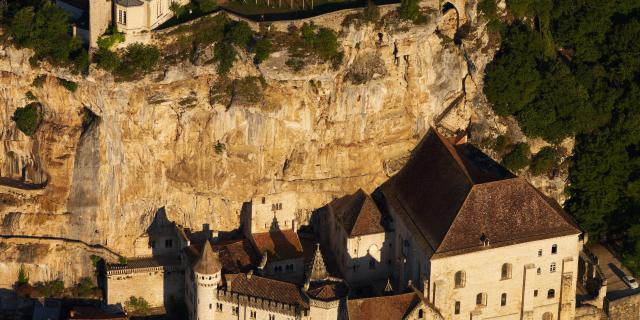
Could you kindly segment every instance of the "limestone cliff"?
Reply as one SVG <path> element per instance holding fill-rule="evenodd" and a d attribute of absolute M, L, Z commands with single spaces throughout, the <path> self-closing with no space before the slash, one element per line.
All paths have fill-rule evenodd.
<path fill-rule="evenodd" d="M 506 129 L 497 123 L 482 95 L 482 75 L 496 48 L 475 13 L 473 3 L 468 3 L 464 15 L 434 7 L 425 26 L 399 23 L 343 27 L 339 41 L 346 56 L 336 71 L 323 64 L 310 66 L 299 74 L 285 67 L 286 50 L 275 53 L 258 68 L 246 56 L 233 67 L 231 77 L 262 76 L 267 84 L 260 102 L 223 104 L 211 97 L 223 90 L 213 65 L 197 66 L 187 63 L 166 67 L 138 82 L 114 82 L 111 76 L 93 68 L 87 78 L 48 68 L 33 68 L 29 64 L 30 51 L 5 47 L 0 50 L 0 140 L 0 177 L 32 183 L 46 183 L 46 188 L 29 190 L 17 185 L 0 186 L 0 234 L 58 237 L 102 245 L 121 254 L 129 255 L 135 239 L 144 233 L 157 209 L 165 207 L 170 219 L 197 229 L 205 222 L 217 229 L 228 230 L 238 227 L 240 205 L 256 194 L 294 190 L 300 196 L 300 217 L 331 199 L 361 187 L 370 192 L 398 169 L 431 124 L 453 133 L 467 128 L 470 122 L 491 126 L 491 133 Z M 30 138 L 18 130 L 11 118 L 15 109 L 28 103 L 25 93 L 31 91 L 43 105 L 44 119 L 36 134 Z M 6 258 L 0 281 L 3 286 L 11 282 L 23 260 Z M 451 40 L 457 26 L 468 21 L 472 27 L 459 45 Z M 78 81 L 78 90 L 72 93 L 59 84 L 58 77 Z M 33 277 L 43 279 L 59 273 L 34 271 Z M 46 80 L 40 88 L 33 85 L 34 78 L 45 74 Z M 78 278 L 62 274 L 69 282 Z M 68 272 L 91 273 L 67 268 Z"/>

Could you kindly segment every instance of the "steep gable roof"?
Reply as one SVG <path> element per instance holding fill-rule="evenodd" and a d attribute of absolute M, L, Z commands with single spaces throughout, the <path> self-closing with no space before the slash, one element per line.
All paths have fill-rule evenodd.
<path fill-rule="evenodd" d="M 343 227 L 347 234 L 351 237 L 385 232 L 383 224 L 383 217 L 372 197 L 360 189 L 354 193 L 335 200 L 330 204 L 334 210 L 333 211 L 338 221 Z"/>
<path fill-rule="evenodd" d="M 393 209 L 418 236 L 418 240 L 431 248 L 436 255 L 463 250 L 476 250 L 483 247 L 480 238 L 484 235 L 494 245 L 517 243 L 534 239 L 580 233 L 580 230 L 562 210 L 549 204 L 548 200 L 524 180 L 517 178 L 501 166 L 473 146 L 468 144 L 454 145 L 438 133 L 435 129 L 431 129 L 418 145 L 404 168 L 379 188 L 384 203 Z"/>
<path fill-rule="evenodd" d="M 257 233 L 251 235 L 254 244 L 259 254 L 262 255 L 266 252 L 268 255 L 268 261 L 275 261 L 302 258 L 303 256 L 303 252 L 302 245 L 298 236 L 297 233 L 292 230 L 280 230 L 282 231 Z"/>
<path fill-rule="evenodd" d="M 293 305 L 298 305 L 305 308 L 307 305 L 304 298 L 297 285 L 290 283 L 248 274 L 241 273 L 239 274 L 228 274 L 224 275 L 226 286 L 226 290 L 235 293 L 247 296 L 255 297 Z"/>
<path fill-rule="evenodd" d="M 209 241 L 205 241 L 200 259 L 197 261 L 193 267 L 194 271 L 201 274 L 214 274 L 221 271 L 222 267 L 219 257 L 219 253 L 213 251 L 212 247 Z"/>

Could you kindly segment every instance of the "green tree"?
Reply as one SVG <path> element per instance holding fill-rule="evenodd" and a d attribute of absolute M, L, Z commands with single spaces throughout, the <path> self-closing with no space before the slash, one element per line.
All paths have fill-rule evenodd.
<path fill-rule="evenodd" d="M 128 301 L 124 302 L 127 310 L 135 313 L 144 315 L 148 314 L 150 307 L 149 303 L 144 299 L 145 298 L 139 297 L 131 296 Z"/>
<path fill-rule="evenodd" d="M 407 20 L 414 21 L 418 19 L 421 15 L 419 4 L 419 0 L 401 0 L 401 4 L 399 10 L 399 14 L 402 19 Z"/>
<path fill-rule="evenodd" d="M 22 131 L 25 135 L 31 136 L 35 133 L 39 125 L 40 121 L 40 104 L 36 102 L 32 102 L 24 107 L 16 109 L 13 115 L 12 119 L 16 124 L 17 128 Z"/>
<path fill-rule="evenodd" d="M 260 63 L 268 58 L 269 56 L 273 51 L 273 46 L 271 40 L 267 38 L 261 38 L 256 42 L 255 47 L 255 55 L 254 60 L 255 58 L 256 63 Z"/>
<path fill-rule="evenodd" d="M 325 60 L 330 60 L 338 54 L 338 46 L 337 37 L 336 33 L 332 30 L 322 27 L 324 28 L 320 28 L 314 38 L 313 45 L 314 48 L 319 57 Z"/>
<path fill-rule="evenodd" d="M 530 152 L 528 144 L 524 143 L 517 143 L 510 152 L 506 154 L 503 158 L 502 163 L 505 167 L 513 172 L 516 172 L 525 167 L 529 164 L 529 158 Z"/>
<path fill-rule="evenodd" d="M 134 43 L 127 47 L 115 72 L 115 74 L 125 80 L 130 80 L 141 76 L 153 71 L 160 58 L 160 52 L 157 47 L 150 45 L 146 45 L 139 43 Z"/>
<path fill-rule="evenodd" d="M 21 265 L 18 274 L 18 284 L 21 285 L 28 284 L 29 280 L 28 274 L 27 273 L 24 268 L 24 265 Z"/>
<path fill-rule="evenodd" d="M 170 10 L 172 11 L 174 15 L 178 20 L 182 18 L 187 12 L 187 8 L 184 6 L 183 6 L 176 2 L 172 2 L 170 6 Z"/>
<path fill-rule="evenodd" d="M 72 36 L 69 32 L 68 14 L 66 12 L 50 2 L 46 2 L 36 9 L 33 7 L 25 7 L 16 12 L 9 27 L 9 31 L 13 37 L 14 42 L 19 46 L 33 49 L 35 53 L 33 61 L 46 60 L 52 64 L 58 66 L 73 66 L 75 71 L 85 71 L 88 66 L 88 56 L 79 39 Z"/>
<path fill-rule="evenodd" d="M 241 21 L 237 22 L 229 23 L 228 30 L 226 33 L 226 37 L 232 42 L 238 46 L 245 48 L 249 45 L 252 39 L 253 33 L 250 27 L 246 21 Z"/>
<path fill-rule="evenodd" d="M 530 167 L 530 170 L 532 174 L 537 176 L 546 173 L 556 164 L 558 155 L 556 149 L 548 146 L 541 149 L 538 153 L 533 156 Z"/>
<path fill-rule="evenodd" d="M 236 52 L 232 45 L 224 41 L 220 41 L 215 44 L 214 49 L 214 59 L 218 64 L 217 68 L 218 74 L 223 75 L 228 73 L 232 67 L 236 59 Z"/>
<path fill-rule="evenodd" d="M 198 6 L 201 12 L 208 13 L 215 11 L 213 10 L 217 9 L 218 5 L 216 0 L 200 0 Z"/>

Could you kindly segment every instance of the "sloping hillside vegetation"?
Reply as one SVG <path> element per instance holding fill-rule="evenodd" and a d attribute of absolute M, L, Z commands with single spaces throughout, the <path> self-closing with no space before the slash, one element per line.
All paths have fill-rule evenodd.
<path fill-rule="evenodd" d="M 567 192 L 571 196 L 565 207 L 589 233 L 591 241 L 605 241 L 615 246 L 624 257 L 624 262 L 638 273 L 640 266 L 640 40 L 640 2 L 633 0 L 596 1 L 592 0 L 507 0 L 507 13 L 496 12 L 494 0 L 483 0 L 481 6 L 496 35 L 501 37 L 501 49 L 487 68 L 484 90 L 496 113 L 503 116 L 514 116 L 527 136 L 543 138 L 552 143 L 557 143 L 566 137 L 575 136 L 576 140 Z"/>

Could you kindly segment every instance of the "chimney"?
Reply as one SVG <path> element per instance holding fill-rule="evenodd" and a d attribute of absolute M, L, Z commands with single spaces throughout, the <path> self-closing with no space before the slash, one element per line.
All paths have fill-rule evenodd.
<path fill-rule="evenodd" d="M 219 231 L 215 230 L 211 232 L 211 239 L 212 237 L 213 241 L 218 241 L 219 235 Z"/>

